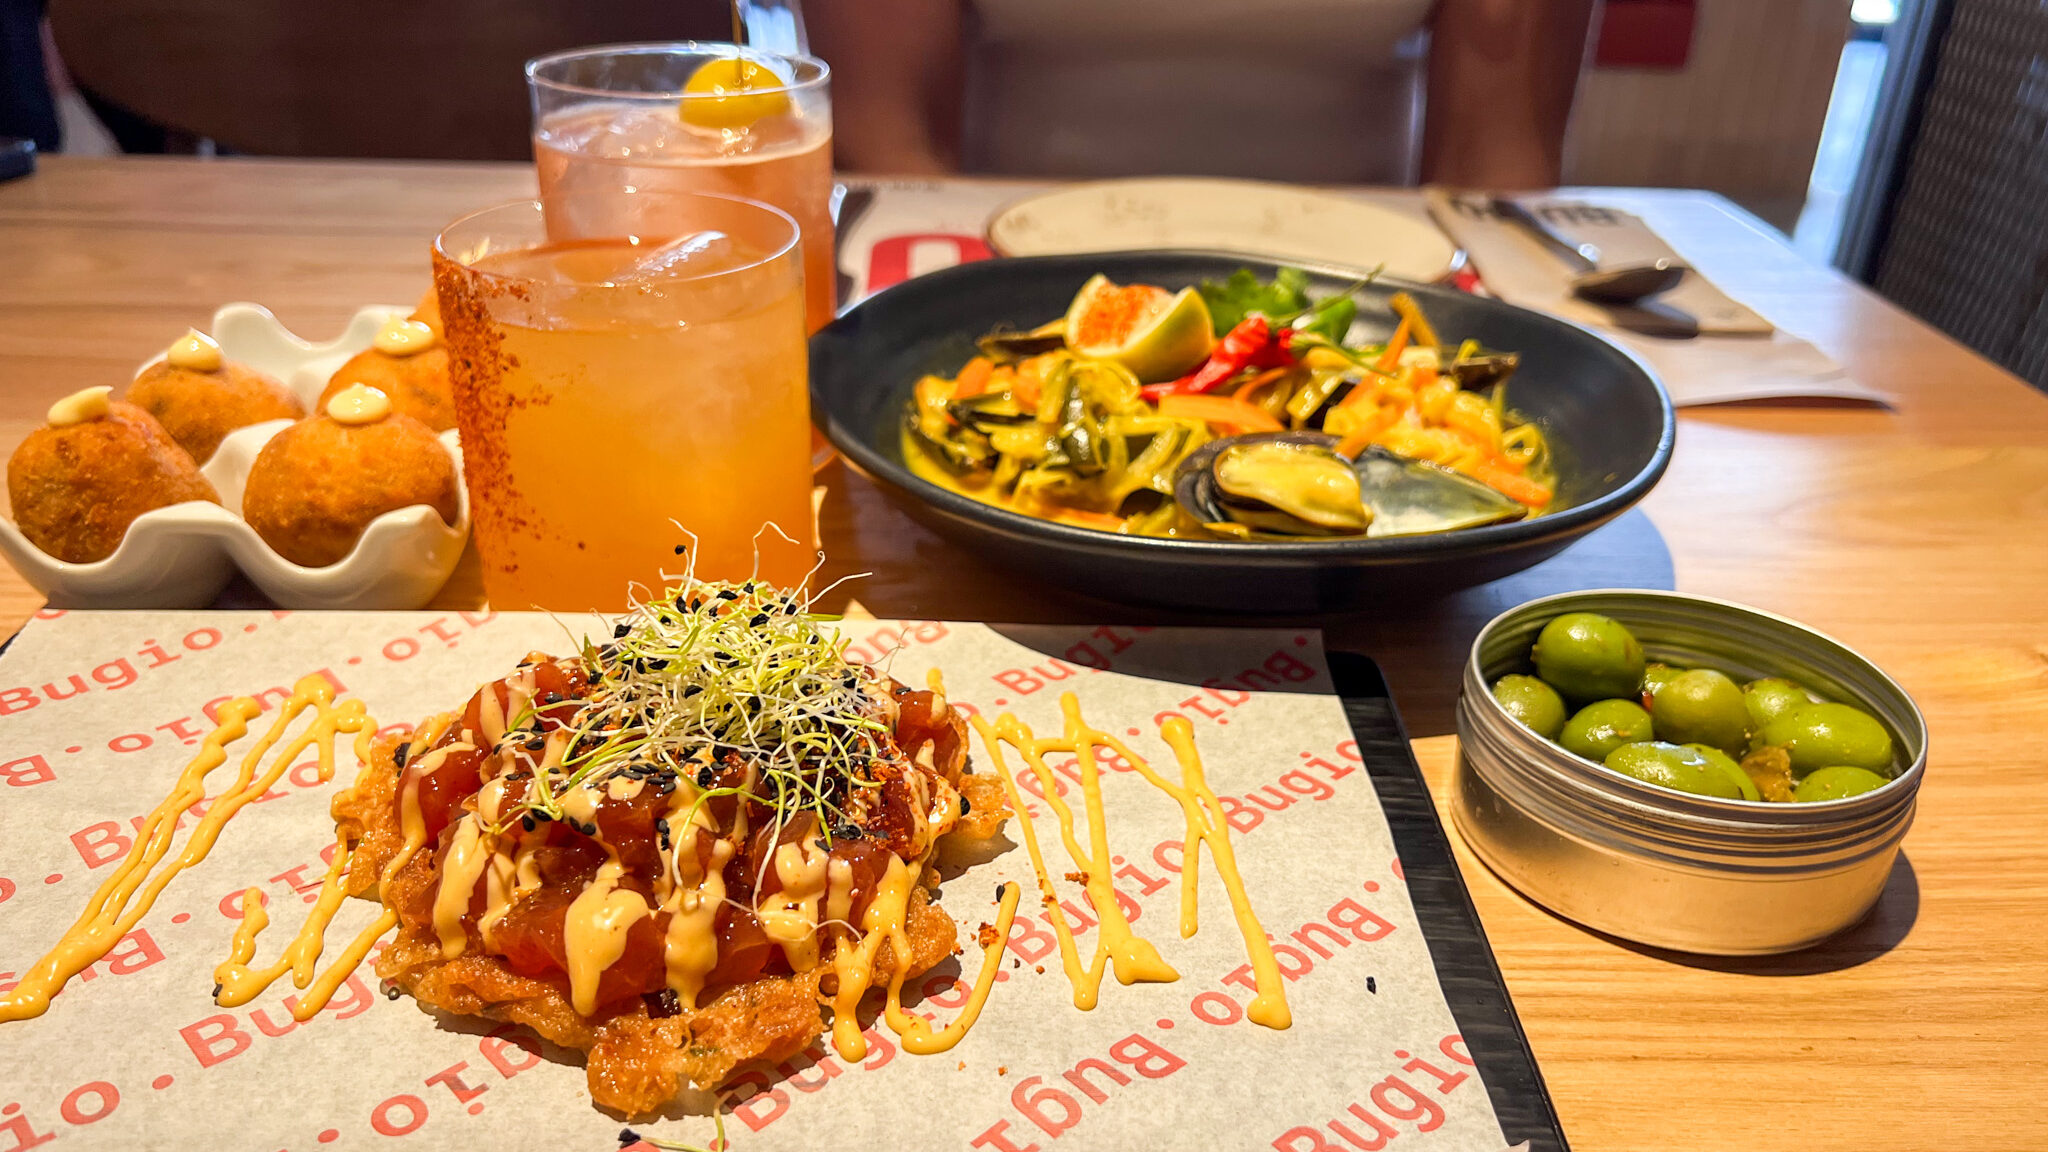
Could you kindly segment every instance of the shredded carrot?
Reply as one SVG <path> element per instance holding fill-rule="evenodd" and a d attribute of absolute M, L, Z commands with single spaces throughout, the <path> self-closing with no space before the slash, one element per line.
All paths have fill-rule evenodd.
<path fill-rule="evenodd" d="M 1519 503 L 1532 508 L 1541 508 L 1550 502 L 1554 494 L 1551 488 L 1528 478 L 1480 461 L 1466 468 L 1468 474 Z"/>
<path fill-rule="evenodd" d="M 1284 430 L 1278 420 L 1263 410 L 1244 401 L 1228 397 L 1201 394 L 1164 396 L 1157 402 L 1160 415 L 1172 418 L 1193 419 L 1224 426 L 1238 432 L 1276 432 Z"/>
<path fill-rule="evenodd" d="M 1423 312 L 1418 302 L 1407 292 L 1395 292 L 1389 300 L 1390 307 L 1404 320 L 1412 323 L 1412 338 L 1419 346 L 1437 348 L 1441 342 Z"/>
<path fill-rule="evenodd" d="M 977 396 L 986 391 L 995 365 L 984 356 L 975 356 L 956 375 L 952 398 L 956 400 Z"/>
<path fill-rule="evenodd" d="M 1122 517 L 1075 508 L 1061 508 L 1053 517 L 1059 522 L 1081 527 L 1113 532 L 1121 529 L 1124 523 Z"/>
<path fill-rule="evenodd" d="M 1248 380 L 1233 393 L 1233 399 L 1250 403 L 1250 396 L 1260 388 L 1291 371 L 1291 367 L 1284 366 L 1266 370 L 1255 375 Z"/>
<path fill-rule="evenodd" d="M 1381 389 L 1379 384 L 1370 380 L 1362 379 L 1355 384 L 1351 390 L 1336 407 L 1347 408 L 1359 406 L 1371 400 L 1376 400 Z"/>
<path fill-rule="evenodd" d="M 1014 398 L 1021 407 L 1028 409 L 1035 409 L 1040 399 L 1042 382 L 1042 365 L 1039 358 L 1032 358 L 1021 363 L 1016 370 L 1016 381 L 1014 387 Z"/>
<path fill-rule="evenodd" d="M 1411 319 L 1404 315 L 1374 366 L 1379 372 L 1391 374 L 1399 367 L 1401 355 L 1409 342 L 1411 331 Z"/>
<path fill-rule="evenodd" d="M 1365 422 L 1343 438 L 1335 448 L 1336 454 L 1354 460 L 1363 449 L 1370 445 L 1399 418 L 1401 412 L 1391 407 L 1386 407 L 1366 418 Z"/>

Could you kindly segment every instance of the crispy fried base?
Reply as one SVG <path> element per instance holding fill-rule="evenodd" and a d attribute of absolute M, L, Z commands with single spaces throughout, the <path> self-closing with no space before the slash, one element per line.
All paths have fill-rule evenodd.
<path fill-rule="evenodd" d="M 587 1082 L 595 1103 L 631 1115 L 657 1110 L 676 1094 L 680 1079 L 701 1087 L 717 1087 L 739 1066 L 753 1061 L 776 1062 L 792 1058 L 825 1030 L 822 1005 L 833 971 L 827 964 L 802 974 L 768 978 L 724 990 L 705 1006 L 654 1019 L 638 1001 L 625 1009 L 584 1018 L 570 1005 L 565 977 L 529 978 L 512 971 L 497 956 L 473 952 L 445 961 L 432 928 L 401 924 L 396 937 L 376 961 L 376 972 L 425 1005 L 445 1011 L 526 1025 L 553 1043 L 587 1052 Z M 397 738 L 379 740 L 354 789 L 337 795 L 331 808 L 340 830 L 361 839 L 347 880 L 350 894 L 376 899 L 378 878 L 403 844 L 393 805 L 400 774 L 393 759 Z M 959 932 L 949 914 L 931 903 L 923 880 L 911 899 L 907 921 L 912 976 L 932 968 L 954 952 Z M 413 906 L 436 881 L 430 845 L 392 875 L 389 895 L 394 905 Z M 992 834 L 1004 816 L 998 801 L 970 794 L 971 815 Z M 876 962 L 876 985 L 885 987 L 897 963 L 893 949 L 884 947 Z M 981 790 L 991 777 L 963 777 Z"/>

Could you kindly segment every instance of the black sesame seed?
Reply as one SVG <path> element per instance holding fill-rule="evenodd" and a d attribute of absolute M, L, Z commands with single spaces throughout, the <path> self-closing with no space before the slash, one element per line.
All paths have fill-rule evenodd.
<path fill-rule="evenodd" d="M 211 996 L 216 999 L 221 995 L 224 986 L 222 983 L 216 982 L 213 987 Z"/>
<path fill-rule="evenodd" d="M 970 810 L 970 802 L 964 794 L 959 797 L 960 803 L 960 815 L 963 817 L 969 814 Z"/>
<path fill-rule="evenodd" d="M 739 593 L 731 589 L 722 589 L 718 594 L 719 598 L 725 600 L 735 600 L 739 598 Z"/>
<path fill-rule="evenodd" d="M 410 749 L 410 742 L 402 742 L 394 748 L 393 757 L 396 767 L 403 769 Z"/>
<path fill-rule="evenodd" d="M 623 639 L 629 634 L 631 630 L 629 625 L 622 623 L 614 627 L 614 639 Z"/>
<path fill-rule="evenodd" d="M 552 821 L 556 818 L 552 814 L 544 810 L 536 809 L 532 814 L 537 821 L 541 823 L 547 823 Z"/>
<path fill-rule="evenodd" d="M 692 684 L 686 687 L 681 695 L 686 699 L 697 694 L 703 690 L 701 685 Z"/>
<path fill-rule="evenodd" d="M 695 782 L 699 788 L 707 788 L 711 787 L 716 776 L 716 772 L 713 766 L 707 765 L 697 774 Z"/>
<path fill-rule="evenodd" d="M 544 695 L 542 699 L 544 705 L 552 706 L 561 703 L 564 698 L 560 693 L 550 691 Z"/>
<path fill-rule="evenodd" d="M 770 618 L 768 613 L 763 612 L 758 614 L 749 620 L 749 627 L 758 628 L 766 624 Z"/>
<path fill-rule="evenodd" d="M 645 997 L 650 1016 L 657 1018 L 665 1018 L 678 1014 L 681 1010 L 681 1004 L 678 994 L 671 988 L 663 988 Z"/>
<path fill-rule="evenodd" d="M 688 549 L 687 545 L 678 544 L 674 546 L 674 554 L 679 555 L 683 555 L 687 553 Z"/>
<path fill-rule="evenodd" d="M 641 1137 L 629 1127 L 620 1130 L 618 1137 L 619 1144 L 623 1148 L 639 1142 Z"/>
<path fill-rule="evenodd" d="M 521 816 L 521 824 L 524 830 L 528 832 L 534 831 L 536 827 L 536 823 L 533 815 L 530 813 Z"/>

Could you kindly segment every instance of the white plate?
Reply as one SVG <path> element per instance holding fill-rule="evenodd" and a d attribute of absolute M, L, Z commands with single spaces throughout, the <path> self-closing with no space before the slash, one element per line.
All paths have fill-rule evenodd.
<path fill-rule="evenodd" d="M 1386 276 L 1428 283 L 1451 275 L 1456 254 L 1455 245 L 1430 222 L 1359 200 L 1283 184 L 1240 180 L 1165 177 L 1106 181 L 1070 185 L 1018 201 L 999 211 L 988 226 L 990 246 L 1002 256 L 1020 256 L 1158 249 L 1218 251 L 1272 260 L 1368 270 L 1383 265 Z"/>
<path fill-rule="evenodd" d="M 324 568 L 299 567 L 275 553 L 239 515 L 247 475 L 262 445 L 291 422 L 277 419 L 230 432 L 202 469 L 223 503 L 187 502 L 152 510 L 134 520 L 114 554 L 91 564 L 72 564 L 52 558 L 29 542 L 12 522 L 0 518 L 0 554 L 55 607 L 132 608 L 204 608 L 216 599 L 237 567 L 282 608 L 406 611 L 424 606 L 446 581 L 460 557 L 469 532 L 469 510 L 456 432 L 440 435 L 457 468 L 458 521 L 451 529 L 431 507 L 417 505 L 387 512 L 373 520 L 348 556 Z M 370 306 L 359 310 L 338 338 L 318 345 L 300 339 L 260 305 L 233 302 L 217 310 L 210 329 L 226 356 L 279 378 L 311 409 L 332 373 L 351 356 L 370 346 L 377 329 L 393 314 L 410 314 L 406 306 Z"/>

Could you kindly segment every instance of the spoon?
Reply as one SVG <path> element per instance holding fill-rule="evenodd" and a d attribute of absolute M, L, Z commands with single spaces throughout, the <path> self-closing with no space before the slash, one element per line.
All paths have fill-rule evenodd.
<path fill-rule="evenodd" d="M 1671 289 L 1681 281 L 1688 270 L 1684 264 L 1667 258 L 1603 269 L 1599 264 L 1599 249 L 1591 244 L 1573 243 L 1519 203 L 1507 197 L 1495 196 L 1490 199 L 1494 212 L 1530 233 L 1574 272 L 1571 281 L 1572 292 L 1586 300 L 1604 303 L 1631 303 Z"/>

